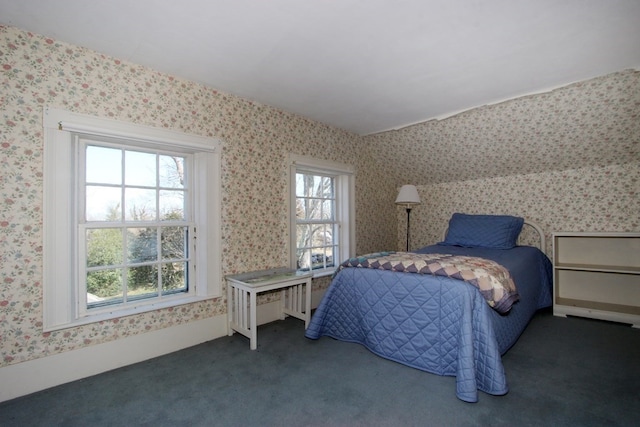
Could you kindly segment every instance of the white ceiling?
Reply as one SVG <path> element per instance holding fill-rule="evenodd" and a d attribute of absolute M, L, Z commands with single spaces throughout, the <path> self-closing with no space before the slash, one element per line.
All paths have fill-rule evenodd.
<path fill-rule="evenodd" d="M 0 0 L 0 22 L 208 85 L 219 90 L 263 103 L 363 135 L 442 117 L 479 106 L 549 89 L 628 68 L 640 68 L 640 0 L 139 0 Z"/>

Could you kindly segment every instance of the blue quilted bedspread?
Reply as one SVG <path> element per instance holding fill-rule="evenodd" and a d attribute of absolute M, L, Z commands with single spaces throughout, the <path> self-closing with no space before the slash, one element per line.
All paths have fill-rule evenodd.
<path fill-rule="evenodd" d="M 551 264 L 548 258 L 536 248 L 523 246 L 508 250 L 487 249 L 437 245 L 424 248 L 416 252 L 427 253 L 445 253 L 482 257 L 494 260 L 508 268 L 515 282 L 520 298 L 508 314 L 502 315 L 491 309 L 478 290 L 465 282 L 447 277 L 361 268 L 345 268 L 336 275 L 314 315 L 306 332 L 308 338 L 317 339 L 325 335 L 340 340 L 362 344 L 375 354 L 412 367 L 436 374 L 456 377 L 456 394 L 462 401 L 477 402 L 479 390 L 496 395 L 508 393 L 508 387 L 501 357 L 516 341 L 537 309 L 551 305 Z"/>

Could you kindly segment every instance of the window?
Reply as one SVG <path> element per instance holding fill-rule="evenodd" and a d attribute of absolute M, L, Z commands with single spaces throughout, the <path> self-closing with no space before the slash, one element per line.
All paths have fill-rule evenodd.
<path fill-rule="evenodd" d="M 44 330 L 53 330 L 196 301 L 220 295 L 219 176 L 219 143 L 214 140 L 152 128 L 90 117 L 59 110 L 45 109 L 44 228 Z"/>
<path fill-rule="evenodd" d="M 79 233 L 78 237 L 80 276 L 79 297 L 81 314 L 99 308 L 180 293 L 189 294 L 192 290 L 189 286 L 189 278 L 194 275 L 190 248 L 194 246 L 194 226 L 190 209 L 190 185 L 189 178 L 192 168 L 191 155 L 126 148 L 126 145 L 101 143 L 98 139 L 85 139 L 80 136 L 78 145 L 80 166 L 78 194 L 83 202 L 78 204 Z"/>
<path fill-rule="evenodd" d="M 332 273 L 341 261 L 353 255 L 355 237 L 354 216 L 354 179 L 352 166 L 295 155 L 290 155 L 291 173 L 291 227 L 292 267 L 300 270 L 315 271 L 315 277 Z"/>

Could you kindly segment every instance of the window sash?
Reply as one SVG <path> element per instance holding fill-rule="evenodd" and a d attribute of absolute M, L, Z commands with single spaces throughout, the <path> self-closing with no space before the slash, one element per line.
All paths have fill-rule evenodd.
<path fill-rule="evenodd" d="M 296 170 L 296 268 L 305 271 L 330 268 L 334 266 L 333 261 L 339 257 L 338 234 L 339 222 L 335 220 L 337 199 L 335 197 L 335 178 L 326 174 Z M 299 218 L 297 214 L 300 209 L 304 217 Z M 331 240 L 327 242 L 328 234 Z"/>
<path fill-rule="evenodd" d="M 163 292 L 163 270 L 169 269 L 170 261 L 163 261 L 161 253 L 162 249 L 161 239 L 162 231 L 172 227 L 186 227 L 194 230 L 194 223 L 190 221 L 192 209 L 189 184 L 192 166 L 192 155 L 131 146 L 125 141 L 117 143 L 110 139 L 107 143 L 99 138 L 88 138 L 79 134 L 75 138 L 78 149 L 78 171 L 77 169 L 79 202 L 76 218 L 79 225 L 78 238 L 78 264 L 79 270 L 77 276 L 77 310 L 79 317 L 134 305 L 149 304 L 164 298 L 175 298 L 178 293 L 180 297 L 193 294 L 194 286 L 190 286 L 189 280 L 196 276 L 189 271 L 195 268 L 195 263 L 187 255 L 186 259 L 173 261 L 184 263 L 184 290 L 177 292 Z M 161 171 L 160 162 L 162 157 L 182 158 L 182 186 L 179 190 L 183 199 L 181 213 L 184 220 L 168 220 L 161 217 L 161 196 L 163 190 L 176 188 L 161 185 Z M 87 265 L 90 255 L 88 248 L 88 231 L 93 230 L 109 230 L 119 230 L 120 240 L 111 244 L 119 244 L 120 262 L 91 267 Z M 102 220 L 89 220 L 87 196 L 89 189 L 96 186 L 114 189 L 119 195 L 119 199 L 114 202 L 121 207 L 113 218 L 106 217 Z M 128 258 L 130 231 L 136 229 L 155 229 L 156 239 L 156 258 L 155 262 L 131 263 Z M 120 172 L 113 176 L 98 176 L 88 182 L 87 175 L 91 166 L 95 168 L 100 165 L 89 165 L 89 149 L 102 149 L 112 150 L 116 157 L 112 160 L 121 164 L 108 167 Z M 134 205 L 130 208 L 127 194 L 130 189 L 144 189 L 153 201 L 150 209 L 153 214 L 151 218 L 137 218 Z M 155 274 L 156 291 L 152 291 L 151 287 L 140 295 L 135 296 L 134 287 L 130 281 L 142 268 L 150 268 Z M 134 161 L 129 153 L 153 156 L 153 165 L 148 174 L 135 175 L 140 168 L 133 169 L 128 162 Z M 109 292 L 103 291 L 104 297 L 90 293 L 89 282 L 90 277 L 96 279 L 101 278 L 103 289 L 105 285 L 111 288 Z M 186 232 L 187 241 L 184 243 L 187 254 L 194 253 L 192 249 L 194 232 Z M 135 179 L 145 181 L 145 185 L 136 185 Z M 90 303 L 89 294 L 96 301 Z M 153 284 L 153 274 L 149 278 Z M 180 162 L 176 162 L 177 170 Z"/>
<path fill-rule="evenodd" d="M 342 258 L 354 256 L 355 241 L 354 175 L 352 167 L 344 164 L 291 154 L 290 159 L 290 193 L 291 207 L 290 245 L 291 267 L 297 269 L 313 270 L 315 277 L 331 274 Z M 328 178 L 333 181 L 332 191 L 329 197 L 316 197 L 312 193 L 301 197 L 297 182 L 297 174 L 313 175 Z M 330 218 L 298 218 L 298 203 L 300 199 L 329 201 L 333 205 Z M 330 243 L 324 244 L 307 243 L 299 246 L 298 227 L 320 225 L 331 228 L 332 239 Z M 301 264 L 303 253 L 306 258 Z"/>
<path fill-rule="evenodd" d="M 113 311 L 115 309 L 123 309 L 132 306 L 136 307 L 153 304 L 163 300 L 181 298 L 194 295 L 194 287 L 190 282 L 195 276 L 195 262 L 193 261 L 195 228 L 193 224 L 185 225 L 186 224 L 174 225 L 160 224 L 155 231 L 156 237 L 155 258 L 151 260 L 129 260 L 129 242 L 127 238 L 128 228 L 142 228 L 137 224 L 133 227 L 125 225 L 114 227 L 105 224 L 98 226 L 79 225 L 78 240 L 79 265 L 78 278 L 77 308 L 79 317 Z M 87 266 L 87 231 L 113 229 L 118 231 L 122 237 L 121 260 L 112 264 L 93 266 Z M 90 292 L 87 281 L 87 275 L 95 272 L 116 270 L 121 277 L 122 295 L 119 299 L 117 295 L 112 298 L 95 295 L 98 299 L 92 302 L 88 301 Z M 166 257 L 162 255 L 161 234 L 163 228 L 173 228 L 175 227 L 186 228 L 184 247 L 185 257 Z M 152 267 L 157 275 L 155 291 L 136 296 L 128 282 L 131 271 L 142 267 Z M 185 264 L 183 289 L 167 290 L 163 278 L 163 268 L 175 263 Z"/>

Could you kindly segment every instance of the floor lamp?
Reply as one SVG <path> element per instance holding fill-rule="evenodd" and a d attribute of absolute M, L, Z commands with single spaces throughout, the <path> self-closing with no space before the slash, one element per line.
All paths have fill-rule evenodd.
<path fill-rule="evenodd" d="M 406 248 L 407 252 L 409 251 L 410 231 L 410 214 L 412 206 L 416 205 L 421 203 L 419 195 L 417 189 L 414 185 L 403 185 L 400 190 L 395 202 L 396 204 L 405 206 L 407 214 L 407 243 Z"/>

